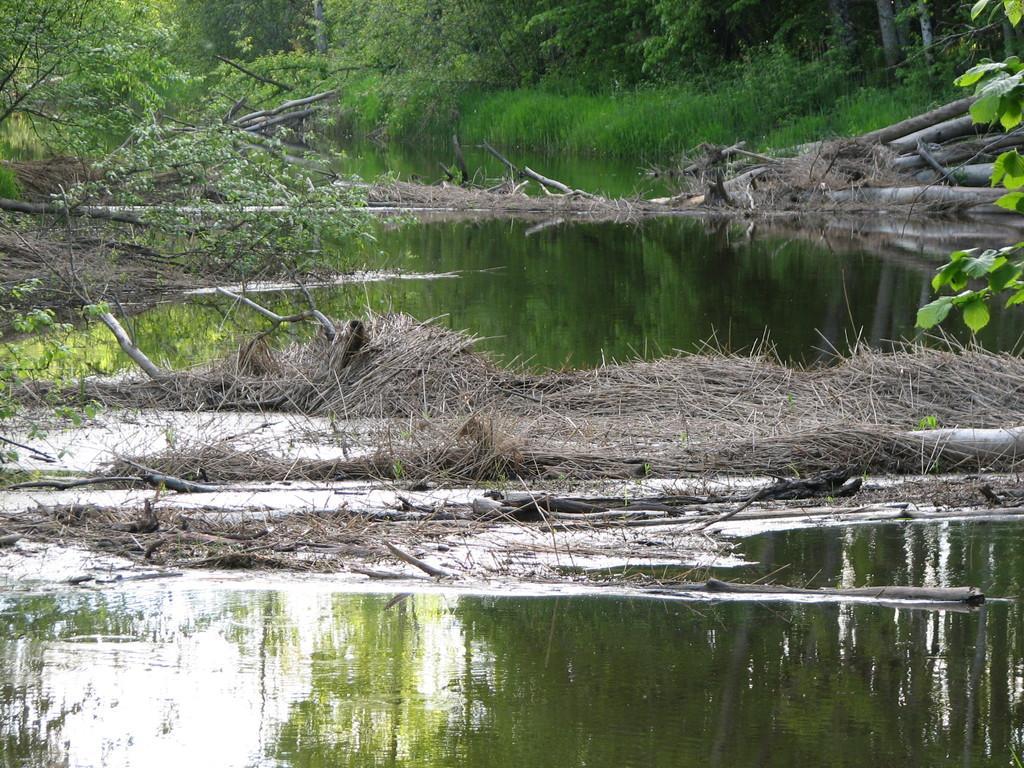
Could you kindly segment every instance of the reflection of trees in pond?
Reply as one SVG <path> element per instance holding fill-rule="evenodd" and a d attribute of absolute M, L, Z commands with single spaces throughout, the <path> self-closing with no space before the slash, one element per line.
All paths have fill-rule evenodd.
<path fill-rule="evenodd" d="M 459 734 L 468 705 L 463 688 L 467 677 L 487 676 L 487 654 L 480 654 L 464 636 L 460 622 L 449 610 L 443 596 L 410 596 L 389 608 L 385 597 L 340 595 L 333 600 L 331 615 L 318 627 L 310 662 L 312 679 L 308 696 L 293 703 L 270 753 L 275 760 L 289 764 L 309 766 L 361 765 L 439 765 L 450 731 Z"/>
<path fill-rule="evenodd" d="M 425 272 L 463 271 L 459 278 L 421 281 L 397 280 L 316 290 L 319 308 L 340 319 L 363 315 L 367 305 L 377 311 L 405 311 L 422 319 L 440 318 L 453 328 L 490 338 L 481 345 L 507 359 L 525 358 L 540 366 L 586 365 L 643 354 L 651 356 L 677 348 L 691 350 L 714 334 L 722 345 L 746 349 L 763 337 L 766 327 L 784 357 L 812 360 L 831 344 L 842 351 L 861 330 L 871 343 L 912 334 L 922 289 L 927 291 L 930 272 L 897 260 L 864 254 L 839 255 L 805 239 L 749 238 L 740 226 L 659 219 L 638 224 L 578 223 L 549 228 L 527 237 L 525 222 L 489 221 L 382 226 L 367 263 Z M 206 297 L 197 304 L 159 306 L 131 320 L 137 341 L 158 360 L 179 368 L 229 351 L 241 335 L 266 326 L 263 320 L 247 310 L 229 312 L 230 302 Z M 127 364 L 104 328 L 96 328 L 78 337 L 82 351 L 78 361 L 106 371 Z M 981 339 L 997 348 L 1013 348 L 1024 323 L 1011 315 L 996 317 Z M 295 295 L 263 294 L 260 299 L 280 312 L 297 306 Z M 279 343 L 309 333 L 305 328 L 278 335 Z"/>
<path fill-rule="evenodd" d="M 8 598 L 0 616 L 12 630 L 0 637 L 4 674 L 0 707 L 4 752 L 18 764 L 41 764 L 67 753 L 82 763 L 88 733 L 121 734 L 128 708 L 139 725 L 135 743 L 112 753 L 127 756 L 183 749 L 208 727 L 231 733 L 235 762 L 283 765 L 455 765 L 521 768 L 526 765 L 942 765 L 1003 766 L 1024 739 L 1024 611 L 1018 604 L 990 604 L 985 614 L 897 610 L 869 606 L 693 605 L 650 600 L 453 598 L 418 594 L 390 606 L 386 596 L 335 594 L 300 586 L 279 591 L 153 591 Z M 1020 592 L 1020 540 L 994 528 L 950 528 L 945 539 L 929 527 L 837 531 L 837 539 L 789 534 L 754 541 L 750 552 L 769 567 L 802 553 L 811 563 L 833 552 L 821 581 L 928 580 L 938 573 L 957 580 L 964 573 Z M 135 639 L 125 646 L 67 643 L 77 635 L 122 635 Z M 796 582 L 814 575 L 795 567 L 787 580 Z"/>

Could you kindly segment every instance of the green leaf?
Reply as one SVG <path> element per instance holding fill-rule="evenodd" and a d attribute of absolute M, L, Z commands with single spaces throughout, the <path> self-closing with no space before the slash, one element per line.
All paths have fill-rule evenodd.
<path fill-rule="evenodd" d="M 1006 259 L 995 250 L 987 250 L 979 256 L 966 259 L 963 263 L 963 270 L 967 277 L 976 279 L 984 277 L 994 269 L 1006 263 Z"/>
<path fill-rule="evenodd" d="M 1000 97 L 997 95 L 991 95 L 980 98 L 971 106 L 970 113 L 972 118 L 975 123 L 991 124 L 999 118 L 999 111 Z"/>
<path fill-rule="evenodd" d="M 1013 26 L 1017 26 L 1024 17 L 1024 5 L 1022 5 L 1022 0 L 1004 0 L 1004 10 L 1010 22 Z"/>
<path fill-rule="evenodd" d="M 963 319 L 966 324 L 974 334 L 982 329 L 989 323 L 990 317 L 989 308 L 983 299 L 979 297 L 971 300 L 962 307 Z"/>
<path fill-rule="evenodd" d="M 1019 290 L 1008 299 L 1005 306 L 1008 307 L 1024 304 L 1024 288 L 1022 288 Z"/>
<path fill-rule="evenodd" d="M 918 328 L 927 329 L 931 328 L 942 322 L 949 314 L 953 305 L 953 297 L 949 296 L 945 296 L 939 298 L 920 308 L 918 311 L 916 324 Z"/>
<path fill-rule="evenodd" d="M 1012 211 L 1024 213 L 1024 193 L 1018 192 L 1011 192 L 997 199 L 995 204 L 1000 207 Z"/>
<path fill-rule="evenodd" d="M 977 0 L 971 8 L 971 19 L 974 20 L 981 15 L 989 4 L 991 0 Z"/>
<path fill-rule="evenodd" d="M 1023 268 L 1005 260 L 1003 263 L 995 267 L 989 271 L 988 280 L 990 289 L 994 292 L 999 292 L 1005 290 L 1014 286 L 1021 276 Z"/>
<path fill-rule="evenodd" d="M 1001 72 L 1006 70 L 1006 62 L 1001 62 L 984 61 L 970 69 L 954 81 L 956 86 L 963 87 L 968 87 L 983 79 L 988 74 L 994 72 Z"/>
<path fill-rule="evenodd" d="M 1024 158 L 1014 150 L 1000 155 L 994 163 L 992 177 L 992 186 L 1002 183 L 1008 189 L 1017 189 L 1024 186 Z"/>
<path fill-rule="evenodd" d="M 1015 93 L 1002 98 L 1000 104 L 1000 116 L 999 121 L 1004 130 L 1009 131 L 1019 125 L 1024 119 L 1024 111 L 1019 97 Z"/>

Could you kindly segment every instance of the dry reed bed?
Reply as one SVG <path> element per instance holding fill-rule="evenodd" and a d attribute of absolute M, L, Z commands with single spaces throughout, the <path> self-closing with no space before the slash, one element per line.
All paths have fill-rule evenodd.
<path fill-rule="evenodd" d="M 714 471 L 803 473 L 850 465 L 864 471 L 920 472 L 941 469 L 978 469 L 947 455 L 938 464 L 911 435 L 922 421 L 946 427 L 1010 427 L 1024 424 L 1024 358 L 972 348 L 938 349 L 907 345 L 886 353 L 860 348 L 833 366 L 789 368 L 769 355 L 739 356 L 713 352 L 610 365 L 588 371 L 532 373 L 501 368 L 471 350 L 472 338 L 402 315 L 383 315 L 357 325 L 360 341 L 353 345 L 346 332 L 333 344 L 322 338 L 274 351 L 259 341 L 244 346 L 238 355 L 202 369 L 171 374 L 157 380 L 89 380 L 75 392 L 109 405 L 192 411 L 231 410 L 285 411 L 343 419 L 377 419 L 369 454 L 349 460 L 295 461 L 235 456 L 232 446 L 212 444 L 216 460 L 195 447 L 177 452 L 185 466 L 174 465 L 171 457 L 139 457 L 140 463 L 172 474 L 205 465 L 212 480 L 358 477 L 445 478 L 457 481 L 523 477 L 561 478 L 658 476 L 671 477 Z M 1012 455 L 985 468 L 1006 470 L 1017 465 Z"/>

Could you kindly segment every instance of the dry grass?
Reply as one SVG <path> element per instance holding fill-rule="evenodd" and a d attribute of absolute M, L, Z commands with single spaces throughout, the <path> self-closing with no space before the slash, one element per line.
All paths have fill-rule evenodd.
<path fill-rule="evenodd" d="M 801 473 L 846 466 L 875 471 L 921 472 L 963 467 L 961 460 L 924 455 L 912 433 L 923 420 L 945 427 L 1004 427 L 1024 424 L 1024 358 L 972 348 L 933 349 L 909 344 L 887 353 L 862 348 L 832 366 L 789 368 L 768 354 L 743 357 L 711 352 L 604 366 L 595 370 L 533 374 L 499 368 L 471 350 L 472 338 L 400 315 L 384 315 L 360 323 L 363 345 L 353 351 L 345 333 L 334 344 L 320 338 L 279 351 L 263 349 L 258 368 L 234 356 L 203 369 L 167 375 L 163 380 L 91 380 L 81 389 L 86 396 L 111 405 L 193 411 L 238 410 L 288 411 L 337 419 L 372 419 L 378 425 L 368 457 L 332 462 L 278 462 L 235 457 L 228 446 L 214 463 L 197 448 L 177 454 L 187 463 L 180 468 L 162 456 L 158 468 L 174 475 L 202 465 L 222 468 L 215 479 L 376 477 L 475 480 L 522 477 L 672 477 L 715 471 Z M 1016 466 L 1015 456 L 999 461 L 1001 470 Z"/>

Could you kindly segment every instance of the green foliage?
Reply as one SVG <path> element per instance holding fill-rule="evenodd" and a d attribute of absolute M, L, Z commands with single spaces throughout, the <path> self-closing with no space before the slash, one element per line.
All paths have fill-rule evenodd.
<path fill-rule="evenodd" d="M 36 280 L 4 286 L 0 292 L 0 329 L 35 338 L 37 343 L 31 355 L 23 356 L 18 354 L 15 346 L 8 344 L 0 345 L 0 423 L 16 415 L 20 409 L 12 391 L 20 382 L 41 370 L 45 370 L 68 358 L 70 350 L 63 340 L 71 329 L 69 325 L 57 322 L 53 310 L 30 307 L 32 295 L 39 288 L 40 282 Z M 54 402 L 53 406 L 60 409 L 60 415 L 79 415 L 72 409 L 67 409 L 62 403 Z M 4 450 L 0 455 L 0 464 L 15 459 L 17 454 Z M 16 309 L 27 305 L 29 309 Z M 0 267 L 3 258 L 0 253 Z"/>
<path fill-rule="evenodd" d="M 942 296 L 918 310 L 917 325 L 925 329 L 932 328 L 946 319 L 954 307 L 958 308 L 966 325 L 974 332 L 978 332 L 988 324 L 990 317 L 988 302 L 995 296 L 1008 293 L 1007 306 L 1024 303 L 1024 243 L 996 250 L 992 249 L 978 253 L 977 249 L 955 252 L 948 263 L 939 269 L 932 281 L 933 288 L 936 292 L 946 289 L 956 294 Z"/>
<path fill-rule="evenodd" d="M 71 201 L 87 201 L 101 195 L 117 205 L 146 205 L 149 227 L 142 236 L 162 250 L 186 233 L 191 267 L 243 275 L 269 270 L 279 274 L 304 273 L 328 266 L 322 256 L 322 242 L 366 232 L 367 219 L 359 210 L 364 203 L 361 194 L 349 185 L 319 178 L 304 166 L 289 162 L 279 141 L 257 138 L 229 127 L 215 124 L 194 130 L 178 131 L 155 125 L 141 127 L 127 143 L 106 158 L 101 168 L 106 172 L 101 180 L 83 184 L 68 191 Z"/>
<path fill-rule="evenodd" d="M 172 14 L 176 24 L 179 60 L 203 70 L 212 63 L 216 54 L 247 59 L 286 51 L 312 47 L 311 24 L 312 3 L 301 0 L 172 0 Z"/>
<path fill-rule="evenodd" d="M 946 289 L 956 295 L 939 297 L 918 310 L 917 326 L 925 329 L 934 327 L 945 320 L 954 308 L 959 309 L 964 323 L 975 333 L 987 326 L 990 320 L 989 302 L 997 296 L 1006 296 L 1005 307 L 1024 304 L 1024 242 L 999 249 L 957 251 L 951 255 L 949 262 L 941 267 L 931 283 L 936 293 Z M 1012 56 L 1003 61 L 984 60 L 956 79 L 956 86 L 974 88 L 977 99 L 971 108 L 972 119 L 977 123 L 1000 124 L 1006 132 L 1017 128 L 1024 119 L 1024 65 L 1018 57 Z M 995 204 L 1018 214 L 1024 212 L 1024 159 L 1015 149 L 1000 155 L 995 162 L 991 180 L 992 186 L 1002 186 L 1008 191 Z M 1003 9 L 1011 24 L 1017 25 L 1022 19 L 1022 0 L 1004 0 Z M 976 18 L 990 6 L 990 0 L 979 0 L 972 9 L 972 18 Z"/>
<path fill-rule="evenodd" d="M 0 198 L 18 199 L 21 194 L 17 178 L 13 171 L 0 165 Z"/>
<path fill-rule="evenodd" d="M 168 30 L 151 4 L 130 3 L 123 0 L 0 0 L 0 93 L 0 125 L 17 114 L 38 125 L 47 141 L 66 152 L 87 153 L 101 148 L 108 136 L 122 134 L 144 114 L 163 107 L 166 95 L 189 77 L 170 62 L 167 54 L 172 41 Z"/>

